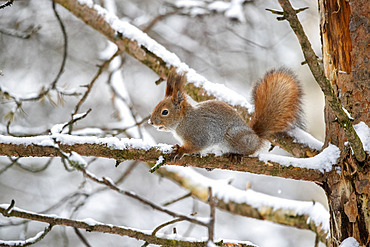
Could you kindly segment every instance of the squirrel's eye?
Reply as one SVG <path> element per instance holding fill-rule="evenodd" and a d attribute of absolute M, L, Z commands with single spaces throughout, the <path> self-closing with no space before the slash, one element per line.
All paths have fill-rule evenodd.
<path fill-rule="evenodd" d="M 169 111 L 168 113 L 168 110 L 163 110 L 162 113 L 162 115 L 165 115 L 163 116 L 168 115 Z"/>

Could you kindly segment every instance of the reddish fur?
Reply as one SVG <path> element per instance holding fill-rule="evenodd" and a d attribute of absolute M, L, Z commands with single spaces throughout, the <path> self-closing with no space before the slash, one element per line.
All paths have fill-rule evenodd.
<path fill-rule="evenodd" d="M 253 91 L 253 95 L 255 107 L 255 112 L 250 123 L 250 126 L 258 136 L 263 138 L 270 134 L 288 130 L 291 124 L 297 124 L 300 120 L 301 105 L 300 100 L 302 96 L 302 92 L 299 83 L 293 74 L 289 70 L 281 69 L 276 71 L 273 70 L 267 73 L 264 77 L 255 87 Z"/>

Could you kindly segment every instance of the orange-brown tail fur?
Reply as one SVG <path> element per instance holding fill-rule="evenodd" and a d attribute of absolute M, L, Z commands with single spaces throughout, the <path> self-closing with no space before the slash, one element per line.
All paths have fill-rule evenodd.
<path fill-rule="evenodd" d="M 285 131 L 289 129 L 291 125 L 302 125 L 302 105 L 301 107 L 302 92 L 300 84 L 293 73 L 290 70 L 282 68 L 282 69 L 268 71 L 261 81 L 257 83 L 253 89 L 253 98 L 255 107 L 255 111 L 250 122 L 250 126 L 258 136 L 263 137 L 273 133 Z"/>

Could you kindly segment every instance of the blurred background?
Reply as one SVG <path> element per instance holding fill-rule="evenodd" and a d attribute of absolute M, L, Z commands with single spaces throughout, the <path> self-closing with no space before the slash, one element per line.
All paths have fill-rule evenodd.
<path fill-rule="evenodd" d="M 323 96 L 306 65 L 301 65 L 304 59 L 297 39 L 286 21 L 277 21 L 275 16 L 265 8 L 281 10 L 277 0 L 257 0 L 244 2 L 241 14 L 208 12 L 201 7 L 211 1 L 101 1 L 93 1 L 114 12 L 120 18 L 147 32 L 149 36 L 177 55 L 180 59 L 212 82 L 221 83 L 249 98 L 251 85 L 270 68 L 284 66 L 291 68 L 303 83 L 305 95 L 304 102 L 308 132 L 319 140 L 324 141 Z M 53 126 L 69 121 L 76 105 L 84 92 L 103 62 L 114 54 L 115 48 L 106 38 L 82 22 L 58 4 L 57 10 L 65 26 L 68 42 L 67 56 L 64 70 L 57 83 L 58 90 L 52 90 L 39 100 L 22 102 L 21 108 L 14 100 L 33 97 L 49 87 L 57 75 L 63 61 L 64 38 L 50 0 L 16 0 L 12 6 L 0 10 L 0 87 L 2 92 L 0 110 L 0 134 L 24 135 L 47 134 Z M 65 167 L 58 158 L 21 158 L 17 160 L 0 156 L 0 203 L 9 203 L 14 198 L 18 207 L 31 211 L 52 213 L 63 217 L 92 218 L 101 222 L 132 227 L 144 230 L 151 230 L 171 218 L 131 199 L 115 193 L 84 179 L 81 173 Z M 99 76 L 79 113 L 92 109 L 86 117 L 75 124 L 73 134 L 143 138 L 151 142 L 175 144 L 175 140 L 170 133 L 158 132 L 144 121 L 140 127 L 127 128 L 149 116 L 153 108 L 164 95 L 164 83 L 156 85 L 157 75 L 144 65 L 124 53 L 113 61 L 110 67 Z M 217 209 L 216 224 L 216 238 L 247 240 L 261 246 L 314 246 L 315 235 L 311 232 L 230 214 Z M 115 160 L 86 158 L 89 163 L 89 170 L 100 177 L 107 176 L 115 180 L 123 176 L 121 187 L 159 204 L 182 196 L 188 192 L 167 179 L 149 172 L 148 164 L 128 161 L 115 168 Z M 220 170 L 207 171 L 195 169 L 205 176 L 216 179 L 232 179 L 232 185 L 243 190 L 249 184 L 254 191 L 289 199 L 320 202 L 327 207 L 324 193 L 316 184 L 271 177 Z M 319 22 L 316 1 L 296 1 L 291 1 L 294 8 L 309 7 L 299 17 L 317 55 L 321 57 Z M 31 237 L 44 228 L 43 224 L 0 217 L 0 240 L 13 240 Z M 35 246 L 85 246 L 71 228 L 57 227 Z M 141 246 L 143 242 L 106 234 L 82 232 L 93 246 Z M 171 210 L 187 214 L 197 212 L 199 216 L 208 216 L 209 206 L 195 199 L 188 198 L 168 206 Z M 200 238 L 207 236 L 207 229 L 185 223 L 178 223 L 161 231 L 169 234 L 175 226 L 179 235 Z"/>

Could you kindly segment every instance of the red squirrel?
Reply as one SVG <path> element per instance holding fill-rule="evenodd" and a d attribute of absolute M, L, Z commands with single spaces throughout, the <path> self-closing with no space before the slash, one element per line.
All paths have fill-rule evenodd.
<path fill-rule="evenodd" d="M 170 131 L 181 141 L 182 145 L 175 145 L 170 158 L 177 160 L 184 155 L 203 151 L 216 146 L 224 153 L 243 156 L 255 153 L 262 145 L 265 138 L 271 134 L 288 130 L 294 125 L 300 126 L 302 122 L 301 114 L 302 110 L 302 92 L 300 83 L 289 69 L 281 68 L 268 71 L 265 75 L 253 88 L 253 98 L 255 110 L 248 126 L 234 108 L 222 101 L 210 100 L 197 103 L 184 93 L 184 85 L 186 81 L 186 74 L 178 75 L 174 69 L 169 74 L 164 99 L 157 104 L 148 122 L 160 131 Z"/>

